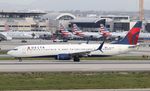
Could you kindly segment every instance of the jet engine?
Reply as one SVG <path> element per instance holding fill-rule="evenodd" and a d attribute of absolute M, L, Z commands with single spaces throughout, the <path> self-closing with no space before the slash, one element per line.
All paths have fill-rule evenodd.
<path fill-rule="evenodd" d="M 71 55 L 69 54 L 61 54 L 57 55 L 56 59 L 59 60 L 68 60 L 72 59 Z"/>

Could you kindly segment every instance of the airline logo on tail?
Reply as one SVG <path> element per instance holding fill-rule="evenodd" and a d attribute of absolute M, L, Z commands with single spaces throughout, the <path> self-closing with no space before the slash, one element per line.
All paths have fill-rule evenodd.
<path fill-rule="evenodd" d="M 3 32 L 9 32 L 10 30 L 10 28 L 8 24 L 7 23 L 6 21 L 5 26 L 5 31 Z"/>
<path fill-rule="evenodd" d="M 138 41 L 141 28 L 142 28 L 142 21 L 138 21 L 134 26 L 127 34 L 124 39 L 123 39 L 116 44 L 123 44 L 136 45 Z"/>
<path fill-rule="evenodd" d="M 69 33 L 62 24 L 60 24 L 60 28 L 59 29 L 61 34 L 66 37 L 67 35 L 68 37 Z"/>
<path fill-rule="evenodd" d="M 110 32 L 105 28 L 103 24 L 100 24 L 100 32 L 104 37 L 108 37 L 111 36 Z"/>
<path fill-rule="evenodd" d="M 83 32 L 79 30 L 78 26 L 75 24 L 73 24 L 72 32 L 76 35 L 81 36 L 85 35 L 83 33 Z"/>
<path fill-rule="evenodd" d="M 76 24 L 73 24 L 73 30 L 71 31 L 76 32 L 78 31 L 77 26 Z"/>
<path fill-rule="evenodd" d="M 61 23 L 59 28 L 60 32 L 66 31 L 65 30 L 65 29 L 63 25 Z"/>

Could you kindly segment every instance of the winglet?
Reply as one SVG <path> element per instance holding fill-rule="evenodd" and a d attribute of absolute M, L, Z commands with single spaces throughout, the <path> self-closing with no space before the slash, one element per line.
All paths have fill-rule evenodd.
<path fill-rule="evenodd" d="M 102 49 L 105 42 L 105 39 L 97 49 L 98 50 L 99 50 L 103 53 Z"/>

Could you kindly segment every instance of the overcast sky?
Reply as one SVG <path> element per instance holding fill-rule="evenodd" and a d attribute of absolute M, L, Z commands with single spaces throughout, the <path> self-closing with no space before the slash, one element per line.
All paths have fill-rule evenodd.
<path fill-rule="evenodd" d="M 0 0 L 0 9 L 3 10 L 33 10 L 31 9 L 40 10 L 58 11 L 65 10 L 94 10 L 111 11 L 137 11 L 139 8 L 138 4 L 139 5 L 138 1 L 140 0 Z M 145 0 L 145 4 L 144 8 L 150 10 L 150 0 Z"/>

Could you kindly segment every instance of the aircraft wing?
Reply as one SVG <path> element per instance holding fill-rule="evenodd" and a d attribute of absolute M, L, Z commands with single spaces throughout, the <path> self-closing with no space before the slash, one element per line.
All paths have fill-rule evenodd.
<path fill-rule="evenodd" d="M 73 56 L 79 55 L 77 56 L 84 56 L 90 54 L 91 52 L 99 50 L 99 51 L 103 52 L 102 49 L 103 46 L 105 41 L 104 40 L 96 50 L 84 51 L 71 53 L 69 54 Z"/>
<path fill-rule="evenodd" d="M 91 53 L 91 51 L 84 51 L 82 52 L 78 52 L 70 54 L 73 56 L 79 55 L 77 56 L 85 56 Z"/>

